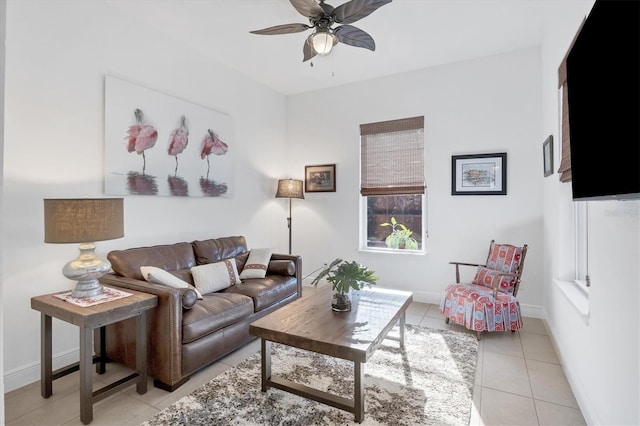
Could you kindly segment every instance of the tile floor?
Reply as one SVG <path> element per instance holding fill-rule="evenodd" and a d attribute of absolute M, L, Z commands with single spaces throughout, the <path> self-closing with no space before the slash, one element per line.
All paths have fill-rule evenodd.
<path fill-rule="evenodd" d="M 550 341 L 543 323 L 540 319 L 525 318 L 525 330 L 514 333 L 483 334 L 480 343 L 474 390 L 474 398 L 470 425 L 584 425 L 585 423 Z M 147 394 L 137 395 L 134 385 L 95 404 L 93 412 L 94 419 L 91 425 L 137 425 L 226 370 L 242 361 L 248 356 L 259 351 L 259 341 L 254 341 L 196 374 L 179 389 L 171 393 L 153 387 L 151 379 Z M 36 382 L 5 394 L 5 425 L 82 425 L 79 416 L 79 394 L 78 389 L 79 373 L 74 373 L 53 382 L 53 397 L 45 399 L 40 396 L 40 383 Z M 406 322 L 434 328 L 446 328 L 464 331 L 460 326 L 446 324 L 436 305 L 414 302 L 408 309 Z M 109 365 L 106 375 L 94 375 L 94 387 L 98 388 L 131 372 L 117 365 Z M 304 296 L 312 295 L 316 288 L 305 286 Z"/>

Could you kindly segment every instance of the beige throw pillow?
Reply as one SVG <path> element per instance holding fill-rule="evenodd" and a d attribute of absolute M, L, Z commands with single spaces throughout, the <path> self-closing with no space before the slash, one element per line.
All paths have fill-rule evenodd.
<path fill-rule="evenodd" d="M 240 278 L 238 274 L 235 259 L 231 258 L 218 262 L 192 267 L 191 270 L 195 285 L 203 295 L 221 290 L 241 282 Z"/>
<path fill-rule="evenodd" d="M 196 291 L 198 299 L 203 299 L 202 295 L 198 289 L 190 284 L 182 280 L 169 272 L 157 267 L 149 266 L 141 266 L 140 270 L 145 280 L 152 283 L 164 285 L 175 288 L 190 288 Z"/>
<path fill-rule="evenodd" d="M 240 279 L 261 278 L 265 278 L 269 262 L 272 254 L 272 250 L 268 248 L 251 249 L 247 262 L 245 264 L 244 268 L 240 274 Z"/>

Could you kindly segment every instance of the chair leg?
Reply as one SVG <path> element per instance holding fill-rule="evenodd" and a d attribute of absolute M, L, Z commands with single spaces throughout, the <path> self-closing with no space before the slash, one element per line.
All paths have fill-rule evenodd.
<path fill-rule="evenodd" d="M 477 340 L 480 340 L 481 338 L 481 331 L 477 331 L 476 334 Z"/>
<path fill-rule="evenodd" d="M 449 320 L 450 321 L 449 317 L 446 317 L 445 319 L 445 323 L 448 324 L 449 324 Z"/>

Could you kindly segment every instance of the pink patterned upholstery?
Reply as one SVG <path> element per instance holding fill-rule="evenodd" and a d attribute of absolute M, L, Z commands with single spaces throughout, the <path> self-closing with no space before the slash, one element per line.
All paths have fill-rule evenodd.
<path fill-rule="evenodd" d="M 522 271 L 522 267 L 527 248 L 526 244 L 522 247 L 505 244 L 496 244 L 492 240 L 486 265 L 467 264 L 455 262 L 450 262 L 456 265 L 456 277 L 458 282 L 459 273 L 458 269 L 460 265 L 477 267 L 476 274 L 471 283 L 459 283 L 448 285 L 440 304 L 440 310 L 445 316 L 447 323 L 451 320 L 455 323 L 477 332 L 486 331 L 514 331 L 522 328 L 522 320 L 519 302 L 516 297 Z M 509 276 L 499 276 L 503 273 L 512 274 Z"/>
<path fill-rule="evenodd" d="M 474 331 L 500 331 L 517 330 L 522 327 L 522 322 L 519 302 L 512 294 L 499 292 L 496 300 L 493 296 L 493 291 L 483 286 L 474 284 L 454 284 L 447 287 L 445 295 L 440 303 L 440 310 L 444 315 L 455 323 Z"/>
<path fill-rule="evenodd" d="M 474 284 L 479 284 L 489 288 L 493 288 L 493 278 L 501 272 L 508 273 L 516 273 L 520 264 L 523 248 L 505 244 L 499 244 L 491 243 L 490 252 L 487 261 L 486 266 L 479 266 L 475 276 L 472 282 Z M 515 277 L 501 277 L 498 290 L 509 293 L 513 292 L 516 279 Z"/>

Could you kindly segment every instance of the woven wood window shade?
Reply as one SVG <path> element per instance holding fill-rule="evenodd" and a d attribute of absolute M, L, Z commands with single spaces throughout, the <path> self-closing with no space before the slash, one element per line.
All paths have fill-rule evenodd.
<path fill-rule="evenodd" d="M 366 124 L 360 125 L 361 143 L 361 196 L 423 194 L 425 190 L 424 167 L 424 116 Z"/>
<path fill-rule="evenodd" d="M 561 95 L 561 129 L 562 133 L 561 146 L 561 159 L 559 167 L 557 171 L 561 182 L 569 182 L 572 180 L 571 167 L 571 152 L 569 120 L 570 120 L 569 113 L 568 99 L 569 83 L 567 77 L 567 58 L 580 32 L 586 21 L 586 17 L 582 22 L 568 49 L 566 54 L 561 63 L 558 70 L 558 87 L 562 90 Z"/>
<path fill-rule="evenodd" d="M 568 91 L 566 63 L 566 56 L 562 62 L 558 70 L 559 82 L 559 89 L 561 89 L 561 130 L 562 134 L 561 145 L 561 160 L 560 165 L 557 171 L 559 174 L 559 180 L 562 182 L 570 182 L 572 178 L 571 169 L 570 135 L 569 122 Z"/>

